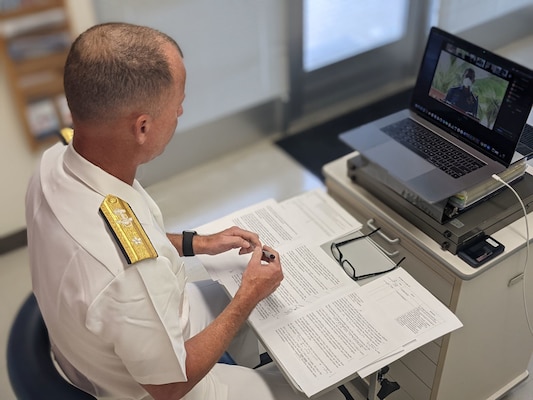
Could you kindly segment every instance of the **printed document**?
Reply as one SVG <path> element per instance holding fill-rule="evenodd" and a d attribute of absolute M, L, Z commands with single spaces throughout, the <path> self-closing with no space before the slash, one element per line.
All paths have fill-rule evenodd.
<path fill-rule="evenodd" d="M 274 248 L 279 252 L 285 277 L 277 291 L 261 302 L 250 316 L 249 321 L 265 348 L 294 387 L 309 397 L 315 397 L 357 376 L 366 376 L 414 349 L 460 327 L 461 323 L 444 305 L 400 267 L 369 282 L 362 281 L 362 286 L 351 279 L 333 257 L 324 248 L 324 244 L 360 230 L 362 225 L 326 193 L 320 190 L 314 190 L 279 203 L 273 200 L 265 201 L 198 228 L 199 234 L 209 234 L 235 225 L 258 233 L 262 242 Z M 237 249 L 215 256 L 197 256 L 212 277 L 220 282 L 232 297 L 236 291 L 251 255 L 239 255 Z M 365 261 L 393 267 L 395 262 L 373 245 L 373 254 L 365 254 Z"/>

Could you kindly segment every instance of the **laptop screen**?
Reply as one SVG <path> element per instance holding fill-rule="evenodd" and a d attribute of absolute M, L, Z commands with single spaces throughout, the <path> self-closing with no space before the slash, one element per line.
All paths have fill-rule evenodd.
<path fill-rule="evenodd" d="M 510 164 L 522 131 L 533 105 L 533 74 L 531 70 L 437 28 L 432 27 L 411 101 L 411 109 L 458 138 L 490 157 L 506 165 Z"/>

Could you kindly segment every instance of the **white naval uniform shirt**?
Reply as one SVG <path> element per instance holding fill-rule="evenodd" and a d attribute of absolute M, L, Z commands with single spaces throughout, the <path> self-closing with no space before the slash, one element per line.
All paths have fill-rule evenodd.
<path fill-rule="evenodd" d="M 38 170 L 30 182 L 26 200 L 26 214 L 33 289 L 48 329 L 55 354 L 63 370 L 75 384 L 100 398 L 119 399 L 136 399 L 149 398 L 139 384 L 162 384 L 186 380 L 184 342 L 189 336 L 189 306 L 185 290 L 185 268 L 176 250 L 167 239 L 160 210 L 136 180 L 133 187 L 106 173 L 77 154 L 72 145 L 66 146 L 58 144 L 45 152 Z M 158 253 L 158 258 L 145 260 L 129 265 L 99 212 L 100 205 L 108 193 L 120 198 L 129 204 Z M 225 399 L 226 388 L 211 372 L 187 395 L 186 399 Z"/>

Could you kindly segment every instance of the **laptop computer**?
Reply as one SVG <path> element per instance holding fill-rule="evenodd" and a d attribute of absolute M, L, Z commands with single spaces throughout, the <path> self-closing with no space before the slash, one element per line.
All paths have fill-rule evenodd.
<path fill-rule="evenodd" d="M 515 151 L 533 104 L 533 71 L 433 26 L 430 32 L 408 109 L 390 115 L 341 134 L 340 139 L 361 154 L 369 161 L 380 166 L 412 192 L 429 203 L 436 203 L 488 179 L 493 175 L 501 172 L 517 159 Z"/>

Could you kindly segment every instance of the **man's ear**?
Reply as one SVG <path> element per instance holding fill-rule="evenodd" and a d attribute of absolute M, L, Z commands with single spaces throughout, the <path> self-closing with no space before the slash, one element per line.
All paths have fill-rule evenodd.
<path fill-rule="evenodd" d="M 142 114 L 137 117 L 135 121 L 134 132 L 136 142 L 141 145 L 147 140 L 149 131 L 150 130 L 152 121 L 150 116 L 147 114 Z"/>

